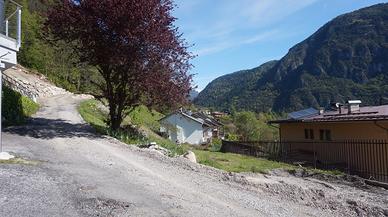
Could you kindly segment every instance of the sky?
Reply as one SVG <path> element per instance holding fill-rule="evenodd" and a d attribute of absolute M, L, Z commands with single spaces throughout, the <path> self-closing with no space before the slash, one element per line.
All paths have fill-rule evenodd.
<path fill-rule="evenodd" d="M 292 46 L 302 41 L 319 29 L 323 25 L 339 15 L 372 5 L 388 1 L 368 0 L 175 0 L 176 7 L 173 14 L 177 19 L 176 24 L 187 43 L 191 45 L 190 51 L 197 56 L 192 62 L 194 66 L 190 73 L 194 75 L 194 84 L 200 92 L 207 84 L 217 77 L 237 71 L 256 67 L 268 61 L 282 58 Z"/>

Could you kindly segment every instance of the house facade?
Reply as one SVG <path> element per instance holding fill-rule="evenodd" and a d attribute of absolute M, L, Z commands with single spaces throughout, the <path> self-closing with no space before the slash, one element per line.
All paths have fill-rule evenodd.
<path fill-rule="evenodd" d="M 300 111 L 290 114 L 288 119 L 273 121 L 270 123 L 279 125 L 279 136 L 281 140 L 286 141 L 334 141 L 354 139 L 371 140 L 388 140 L 388 105 L 360 107 L 358 103 L 348 104 L 347 107 L 343 106 L 329 111 L 321 111 L 310 109 Z"/>
<path fill-rule="evenodd" d="M 186 143 L 193 145 L 199 145 L 203 144 L 210 143 L 215 134 L 212 134 L 218 132 L 218 126 L 212 123 L 210 117 L 206 118 L 198 114 L 194 114 L 180 110 L 167 116 L 160 120 L 161 127 L 160 130 L 161 132 L 166 134 L 169 139 L 179 144 Z"/>
<path fill-rule="evenodd" d="M 290 113 L 287 119 L 272 121 L 269 124 L 277 124 L 279 128 L 280 140 L 280 144 L 282 144 L 282 152 L 286 154 L 288 159 L 300 162 L 309 162 L 315 166 L 320 167 L 340 169 L 359 175 L 366 178 L 370 178 L 381 181 L 388 182 L 388 105 L 360 107 L 361 101 L 356 100 L 354 101 L 349 101 L 344 105 L 337 104 L 334 108 L 328 111 L 308 109 Z"/>

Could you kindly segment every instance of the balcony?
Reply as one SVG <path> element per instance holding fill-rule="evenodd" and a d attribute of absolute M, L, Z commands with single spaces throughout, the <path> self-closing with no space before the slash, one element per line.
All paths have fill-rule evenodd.
<path fill-rule="evenodd" d="M 0 61 L 0 69 L 3 70 L 7 69 L 17 64 L 17 53 L 21 45 L 21 10 L 22 6 L 15 2 L 11 0 L 6 1 L 0 0 Z"/>

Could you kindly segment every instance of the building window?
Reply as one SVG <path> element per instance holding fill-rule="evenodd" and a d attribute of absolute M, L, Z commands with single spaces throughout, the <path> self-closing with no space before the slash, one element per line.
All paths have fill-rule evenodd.
<path fill-rule="evenodd" d="M 314 137 L 314 133 L 313 129 L 310 129 L 310 139 L 312 139 L 313 141 Z"/>
<path fill-rule="evenodd" d="M 326 138 L 327 141 L 331 141 L 332 140 L 331 135 L 331 131 L 329 130 L 325 130 L 325 134 Z"/>
<path fill-rule="evenodd" d="M 320 140 L 324 140 L 325 134 L 325 130 L 320 130 Z"/>
<path fill-rule="evenodd" d="M 305 139 L 312 139 L 313 141 L 314 137 L 314 130 L 312 129 L 305 129 L 304 131 L 305 135 Z"/>
<path fill-rule="evenodd" d="M 331 135 L 331 131 L 329 130 L 325 130 L 321 129 L 320 132 L 320 140 L 332 141 L 330 140 L 332 140 Z"/>

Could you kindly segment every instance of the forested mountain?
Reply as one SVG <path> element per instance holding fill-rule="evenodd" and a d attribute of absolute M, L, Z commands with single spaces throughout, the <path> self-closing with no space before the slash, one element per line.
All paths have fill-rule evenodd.
<path fill-rule="evenodd" d="M 257 111 L 288 111 L 310 107 L 325 107 L 332 102 L 343 102 L 349 99 L 361 99 L 364 105 L 373 105 L 381 103 L 388 93 L 388 4 L 380 4 L 355 11 L 338 17 L 326 24 L 310 37 L 290 49 L 287 55 L 278 61 L 272 61 L 254 69 L 234 73 L 217 78 L 204 89 L 195 100 L 195 104 L 221 109 L 229 109 L 233 108 Z"/>
<path fill-rule="evenodd" d="M 260 106 L 265 105 L 266 96 L 264 90 L 258 90 L 256 87 L 257 82 L 262 78 L 263 74 L 273 67 L 274 67 L 277 61 L 271 61 L 253 69 L 240 71 L 217 78 L 206 87 L 197 97 L 194 102 L 208 107 L 228 109 L 232 106 L 237 106 L 238 108 L 242 108 L 241 104 L 246 105 L 243 109 L 250 110 L 256 110 L 255 106 L 259 105 Z M 273 96 L 272 92 L 267 92 L 267 95 Z"/>

